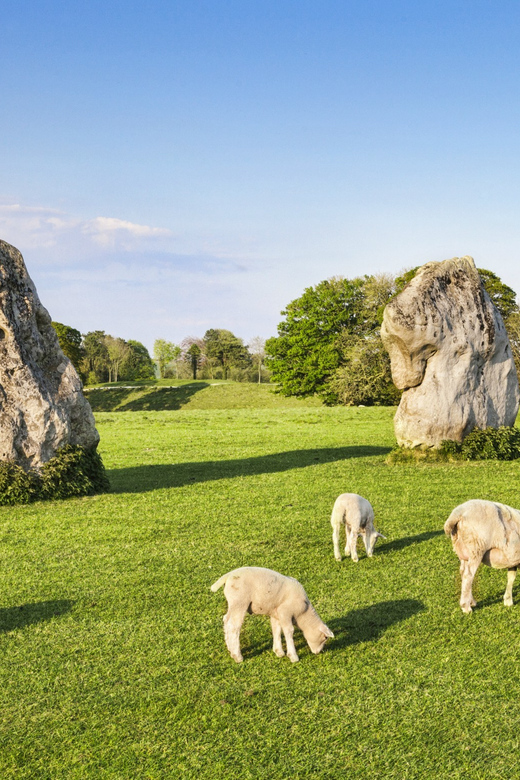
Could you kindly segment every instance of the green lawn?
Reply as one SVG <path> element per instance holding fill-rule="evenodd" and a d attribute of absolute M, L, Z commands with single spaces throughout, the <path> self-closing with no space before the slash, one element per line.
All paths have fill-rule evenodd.
<path fill-rule="evenodd" d="M 385 465 L 386 455 L 393 443 L 392 408 L 315 408 L 304 404 L 246 409 L 226 398 L 196 409 L 194 400 L 219 389 L 211 386 L 192 394 L 186 402 L 163 412 L 127 405 L 128 411 L 96 411 L 102 454 L 114 491 L 104 496 L 0 509 L 0 777 L 17 779 L 142 778 L 396 778 L 513 778 L 518 777 L 520 668 L 520 605 L 507 609 L 501 603 L 506 573 L 483 568 L 477 576 L 475 594 L 480 606 L 468 617 L 458 607 L 458 562 L 441 527 L 454 506 L 474 496 L 520 506 L 517 462 Z M 299 578 L 320 615 L 336 634 L 321 655 L 313 656 L 297 631 L 298 665 L 273 655 L 268 619 L 247 616 L 242 633 L 243 664 L 236 664 L 227 653 L 221 628 L 226 599 L 208 588 L 222 573 L 242 565 L 266 566 Z M 329 517 L 335 497 L 345 491 L 359 492 L 373 502 L 378 530 L 385 534 L 372 559 L 334 561 Z"/>
<path fill-rule="evenodd" d="M 316 398 L 304 399 L 286 398 L 273 392 L 274 386 L 269 384 L 237 383 L 226 381 L 193 381 L 168 379 L 158 381 L 153 385 L 140 383 L 87 388 L 86 395 L 94 410 L 99 411 L 176 411 L 183 408 L 195 409 L 268 408 L 295 408 L 322 407 L 322 402 Z"/>

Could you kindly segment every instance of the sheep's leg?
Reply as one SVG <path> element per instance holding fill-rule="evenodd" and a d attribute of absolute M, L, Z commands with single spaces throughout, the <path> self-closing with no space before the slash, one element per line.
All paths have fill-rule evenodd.
<path fill-rule="evenodd" d="M 350 550 L 350 554 L 354 562 L 358 562 L 357 545 L 358 537 L 358 533 L 355 529 L 351 529 L 350 532 L 349 542 Z"/>
<path fill-rule="evenodd" d="M 461 592 L 460 605 L 464 613 L 470 613 L 473 606 L 476 606 L 476 602 L 473 597 L 472 592 L 472 586 L 475 574 L 481 562 L 482 556 L 478 558 L 469 560 L 465 562 L 464 568 L 461 567 L 462 580 L 461 587 Z"/>
<path fill-rule="evenodd" d="M 350 545 L 350 529 L 348 525 L 346 524 L 345 526 L 346 542 L 344 551 L 346 556 L 349 557 L 351 552 Z"/>
<path fill-rule="evenodd" d="M 223 619 L 224 623 L 224 631 L 226 644 L 232 658 L 237 662 L 243 662 L 243 657 L 240 648 L 240 632 L 245 614 L 242 610 L 233 610 L 229 609 Z"/>
<path fill-rule="evenodd" d="M 466 568 L 466 564 L 469 562 L 465 560 L 461 560 L 460 563 L 460 571 L 461 579 L 462 577 L 463 579 Z M 471 593 L 470 604 L 471 608 L 472 607 L 476 606 L 476 602 Z"/>
<path fill-rule="evenodd" d="M 299 660 L 294 643 L 293 635 L 294 633 L 294 628 L 292 620 L 292 615 L 286 617 L 282 616 L 279 616 L 279 621 L 285 638 L 287 653 L 288 656 L 292 662 L 296 662 Z"/>
<path fill-rule="evenodd" d="M 350 532 L 348 528 L 348 526 L 345 530 L 346 539 L 345 540 L 345 554 L 349 559 L 350 555 Z"/>
<path fill-rule="evenodd" d="M 339 542 L 340 536 L 340 527 L 339 523 L 333 526 L 333 538 L 334 552 L 334 556 L 336 560 L 341 561 L 341 555 Z"/>
<path fill-rule="evenodd" d="M 281 636 L 282 632 L 282 627 L 278 619 L 272 616 L 271 617 L 271 625 L 273 637 L 273 650 L 275 654 L 279 657 L 283 657 L 285 653 L 283 649 Z"/>
<path fill-rule="evenodd" d="M 516 567 L 508 569 L 506 590 L 504 594 L 504 606 L 513 606 L 513 598 L 512 594 L 513 584 L 515 580 L 517 571 Z"/>

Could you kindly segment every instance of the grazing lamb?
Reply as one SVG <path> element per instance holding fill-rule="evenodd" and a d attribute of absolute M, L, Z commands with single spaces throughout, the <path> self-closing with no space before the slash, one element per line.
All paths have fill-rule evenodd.
<path fill-rule="evenodd" d="M 345 525 L 346 538 L 345 555 L 351 555 L 353 562 L 358 562 L 357 547 L 358 536 L 362 536 L 367 555 L 371 558 L 377 538 L 387 538 L 375 530 L 373 525 L 374 515 L 372 505 L 364 498 L 354 493 L 344 493 L 337 497 L 334 505 L 331 518 L 331 523 L 333 530 L 334 555 L 337 561 L 341 561 L 341 556 L 339 540 L 340 536 L 340 526 Z"/>
<path fill-rule="evenodd" d="M 293 620 L 301 629 L 312 652 L 316 654 L 321 651 L 328 637 L 334 637 L 333 632 L 323 623 L 310 602 L 301 584 L 294 578 L 285 576 L 270 569 L 255 567 L 242 567 L 226 573 L 210 587 L 214 593 L 225 583 L 224 591 L 228 604 L 228 610 L 223 620 L 226 645 L 233 659 L 240 663 L 243 659 L 240 649 L 239 635 L 246 612 L 253 614 L 264 614 L 270 616 L 273 636 L 273 649 L 276 655 L 281 657 L 285 654 L 282 645 L 281 634 L 283 630 L 287 648 L 287 654 L 293 663 L 299 660 L 293 640 Z"/>
<path fill-rule="evenodd" d="M 454 551 L 460 560 L 461 586 L 460 605 L 464 613 L 470 613 L 476 604 L 472 594 L 472 585 L 475 574 L 481 562 L 494 568 L 508 568 L 507 586 L 504 595 L 504 604 L 509 607 L 513 605 L 512 590 L 517 568 L 520 564 L 520 511 L 497 502 L 475 499 L 464 503 L 454 509 L 444 526 L 445 533 L 451 536 Z"/>

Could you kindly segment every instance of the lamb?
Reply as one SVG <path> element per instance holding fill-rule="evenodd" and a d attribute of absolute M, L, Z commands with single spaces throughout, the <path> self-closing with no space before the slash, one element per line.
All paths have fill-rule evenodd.
<path fill-rule="evenodd" d="M 302 585 L 295 579 L 266 568 L 254 567 L 242 567 L 224 574 L 210 587 L 214 593 L 225 583 L 224 591 L 228 604 L 228 610 L 223 619 L 226 645 L 233 659 L 237 662 L 242 662 L 243 658 L 240 648 L 240 631 L 246 613 L 270 615 L 273 638 L 273 650 L 278 657 L 284 657 L 281 636 L 282 630 L 285 638 L 288 656 L 293 663 L 299 660 L 293 640 L 293 620 L 301 630 L 312 652 L 316 655 L 322 650 L 327 638 L 333 638 L 334 634 L 322 621 L 311 604 Z"/>
<path fill-rule="evenodd" d="M 336 560 L 341 561 L 341 555 L 339 543 L 340 527 L 345 525 L 346 539 L 345 554 L 352 557 L 353 562 L 358 562 L 357 547 L 358 536 L 362 536 L 368 558 L 372 557 L 375 544 L 378 538 L 387 538 L 373 528 L 374 514 L 372 506 L 365 498 L 353 493 L 345 493 L 338 496 L 334 505 L 331 518 L 331 523 L 333 530 L 334 555 Z"/>
<path fill-rule="evenodd" d="M 451 536 L 453 548 L 460 561 L 461 585 L 460 605 L 464 613 L 470 613 L 476 604 L 472 594 L 472 585 L 475 574 L 481 562 L 494 568 L 508 568 L 507 584 L 503 599 L 506 606 L 513 606 L 512 590 L 517 568 L 520 564 L 520 511 L 503 504 L 486 500 L 474 499 L 457 506 L 450 515 L 444 526 L 445 533 Z"/>

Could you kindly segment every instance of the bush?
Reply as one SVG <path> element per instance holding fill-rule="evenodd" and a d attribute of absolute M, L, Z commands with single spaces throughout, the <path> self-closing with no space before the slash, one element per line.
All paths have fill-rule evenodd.
<path fill-rule="evenodd" d="M 409 448 L 396 445 L 387 458 L 388 463 L 428 461 L 469 460 L 512 460 L 520 458 L 520 428 L 503 426 L 499 428 L 475 429 L 461 442 L 450 440 L 444 440 L 439 448 L 429 448 L 423 447 Z"/>
<path fill-rule="evenodd" d="M 37 500 L 39 483 L 36 472 L 25 472 L 23 468 L 11 462 L 2 461 L 0 464 L 0 505 L 5 505 L 26 504 L 32 501 Z"/>
<path fill-rule="evenodd" d="M 77 496 L 90 495 L 108 491 L 110 486 L 101 457 L 96 449 L 88 449 L 78 446 L 67 445 L 60 450 L 57 455 L 43 465 L 39 471 L 33 470 L 27 472 L 15 463 L 9 462 L 0 462 L 0 505 L 26 504 L 36 500 L 61 499 Z"/>
<path fill-rule="evenodd" d="M 450 457 L 462 460 L 513 460 L 520 457 L 520 429 L 513 427 L 504 426 L 497 429 L 493 428 L 488 428 L 484 430 L 475 429 L 461 442 L 447 440 L 442 442 L 440 451 Z"/>

